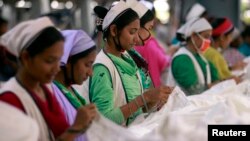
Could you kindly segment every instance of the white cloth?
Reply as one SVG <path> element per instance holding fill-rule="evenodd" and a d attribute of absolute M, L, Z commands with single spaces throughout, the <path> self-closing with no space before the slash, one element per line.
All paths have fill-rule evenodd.
<path fill-rule="evenodd" d="M 1 112 L 0 121 L 0 140 L 3 141 L 38 141 L 39 133 L 39 129 L 37 123 L 31 118 L 27 116 L 22 112 L 6 103 L 0 101 L 0 114 Z"/>
<path fill-rule="evenodd" d="M 193 19 L 187 22 L 177 30 L 178 33 L 183 34 L 185 39 L 186 39 L 192 35 L 192 33 L 197 33 L 202 32 L 208 30 L 212 30 L 212 26 L 209 23 L 205 18 L 199 18 L 197 19 Z"/>
<path fill-rule="evenodd" d="M 137 12 L 137 13 L 139 16 L 139 18 L 142 18 L 149 9 L 142 3 L 137 1 L 138 0 L 127 0 L 126 3 L 126 4 L 136 12 Z"/>
<path fill-rule="evenodd" d="M 36 38 L 42 30 L 48 27 L 52 27 L 54 26 L 51 20 L 47 17 L 43 17 L 41 18 L 35 19 L 22 22 L 14 27 L 6 33 L 0 37 L 0 44 L 1 44 L 6 47 L 9 52 L 18 57 L 20 57 L 19 56 L 21 52 L 24 48 L 29 46 Z"/>
<path fill-rule="evenodd" d="M 250 114 L 250 103 L 249 105 L 250 96 L 240 94 L 242 89 L 248 89 L 249 85 L 249 82 L 239 84 L 244 86 L 239 87 L 234 83 L 228 82 L 221 83 L 216 86 L 217 88 L 221 87 L 223 89 L 217 89 L 216 93 L 213 89 L 213 93 L 190 96 L 187 97 L 177 86 L 168 99 L 168 103 L 164 105 L 160 111 L 153 113 L 140 123 L 133 123 L 127 128 L 119 126 L 108 120 L 103 117 L 95 120 L 87 132 L 88 140 L 91 141 L 102 141 L 105 137 L 105 140 L 132 141 L 146 140 L 171 141 L 207 141 L 207 125 L 210 124 L 249 124 L 250 122 L 249 118 Z"/>
<path fill-rule="evenodd" d="M 232 41 L 239 37 L 241 33 L 240 34 L 240 30 L 236 27 L 235 26 L 233 32 L 232 37 Z"/>
<path fill-rule="evenodd" d="M 95 46 L 95 44 L 94 42 L 88 34 L 82 30 L 65 30 L 61 32 L 65 38 L 64 49 L 64 53 L 61 59 L 61 65 L 63 65 L 67 64 L 67 62 L 70 56 L 72 56 L 85 51 Z"/>
<path fill-rule="evenodd" d="M 6 82 L 0 91 L 0 95 L 1 94 L 8 91 L 9 92 L 11 92 L 15 94 L 21 102 L 24 108 L 27 115 L 32 118 L 36 121 L 38 125 L 40 130 L 39 135 L 39 141 L 50 141 L 50 137 L 49 132 L 51 132 L 48 128 L 46 122 L 43 117 L 43 116 L 37 106 L 34 101 L 28 93 L 17 81 L 14 77 L 12 78 Z M 52 133 L 51 134 L 52 136 Z"/>
<path fill-rule="evenodd" d="M 191 20 L 182 25 L 181 27 L 177 29 L 177 33 L 181 34 L 185 36 L 185 35 L 187 28 L 187 27 L 191 26 L 189 25 L 198 19 L 199 18 L 195 18 Z M 185 38 L 186 38 L 187 37 L 185 37 Z"/>
<path fill-rule="evenodd" d="M 154 6 L 152 2 L 144 0 L 140 0 L 139 2 L 145 5 L 148 9 L 153 10 Z"/>
<path fill-rule="evenodd" d="M 220 86 L 224 89 L 217 89 L 217 92 L 213 91 L 213 93 L 190 96 L 186 97 L 180 89 L 172 93 L 169 98 L 168 101 L 160 111 L 152 114 L 142 122 L 138 124 L 131 125 L 128 129 L 132 129 L 133 132 L 137 132 L 143 137 L 146 135 L 157 134 L 161 136 L 166 141 L 203 141 L 207 140 L 207 124 L 249 124 L 250 122 L 249 118 L 250 110 L 249 97 L 242 95 L 240 91 L 236 91 L 242 89 L 237 86 L 233 86 L 237 84 L 225 83 L 224 82 L 217 85 L 216 87 Z M 232 90 L 232 85 L 233 87 L 236 90 Z M 246 85 L 247 83 L 242 84 Z"/>
<path fill-rule="evenodd" d="M 186 17 L 186 21 L 188 21 L 194 18 L 198 18 L 206 11 L 205 7 L 198 3 L 195 3 L 189 11 Z"/>
<path fill-rule="evenodd" d="M 112 7 L 111 8 L 108 12 L 106 16 L 104 18 L 102 26 L 103 31 L 105 31 L 115 19 L 118 16 L 123 12 L 129 8 L 124 1 L 120 0 L 122 1 L 120 1 Z"/>
<path fill-rule="evenodd" d="M 144 136 L 142 137 L 137 134 L 136 133 L 129 130 L 125 127 L 118 125 L 110 120 L 105 118 L 104 116 L 100 115 L 100 117 L 95 119 L 92 123 L 90 127 L 86 132 L 86 133 L 88 140 L 89 141 L 104 141 L 102 140 L 109 141 L 163 141 L 163 140 L 160 136 L 153 134 L 147 135 L 149 136 Z"/>

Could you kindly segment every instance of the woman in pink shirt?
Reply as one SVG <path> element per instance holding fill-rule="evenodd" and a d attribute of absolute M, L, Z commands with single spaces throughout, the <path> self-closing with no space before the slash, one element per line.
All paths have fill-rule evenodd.
<path fill-rule="evenodd" d="M 161 81 L 162 76 L 169 66 L 170 66 L 171 56 L 167 55 L 163 49 L 161 47 L 157 41 L 153 36 L 152 37 L 150 31 L 153 27 L 154 23 L 154 16 L 153 12 L 149 9 L 148 10 L 140 19 L 140 25 L 141 27 L 138 33 L 139 33 L 139 36 L 140 40 L 138 44 L 139 45 L 135 47 L 135 50 L 139 52 L 143 58 L 147 61 L 148 65 L 149 72 L 152 80 L 155 87 L 159 87 L 162 83 L 163 85 L 165 83 Z"/>

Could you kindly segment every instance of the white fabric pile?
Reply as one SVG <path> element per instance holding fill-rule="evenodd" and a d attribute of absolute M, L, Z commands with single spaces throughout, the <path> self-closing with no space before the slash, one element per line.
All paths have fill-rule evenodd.
<path fill-rule="evenodd" d="M 234 80 L 229 80 L 219 83 L 203 93 L 198 95 L 188 96 L 188 97 L 182 92 L 180 88 L 176 87 L 170 96 L 166 105 L 159 111 L 151 114 L 145 119 L 145 115 L 140 115 L 128 128 L 122 127 L 102 117 L 94 121 L 87 133 L 89 141 L 113 140 L 120 141 L 170 141 L 207 141 L 207 125 L 212 124 L 250 124 L 250 80 L 249 82 L 250 74 L 250 66 L 248 64 L 246 74 L 244 75 L 245 81 L 237 85 Z M 244 61 L 250 64 L 250 60 L 248 58 Z"/>
<path fill-rule="evenodd" d="M 3 141 L 38 141 L 39 133 L 39 129 L 37 124 L 34 119 L 31 118 L 26 115 L 22 112 L 16 108 L 4 102 L 0 102 L 0 114 L 1 112 L 0 121 L 0 140 Z"/>
<path fill-rule="evenodd" d="M 186 97 L 184 93 L 176 86 L 167 103 L 160 111 L 150 114 L 145 120 L 143 114 L 133 123 L 127 128 L 119 126 L 103 118 L 101 118 L 93 124 L 88 132 L 89 141 L 98 141 L 103 139 L 108 140 L 130 141 L 134 140 L 139 141 L 149 140 L 170 141 L 194 141 L 207 140 L 207 124 L 250 124 L 249 115 L 250 117 L 250 86 L 249 81 L 245 81 L 237 85 L 234 81 L 230 80 L 218 84 L 202 94 Z"/>
<path fill-rule="evenodd" d="M 135 133 L 131 131 L 130 131 L 126 128 L 119 125 L 107 119 L 102 116 L 101 116 L 97 118 L 96 118 L 90 127 L 87 131 L 86 136 L 87 134 L 88 141 L 104 141 L 102 140 L 109 141 L 162 141 L 163 139 L 159 136 L 157 134 L 149 136 L 139 136 Z"/>

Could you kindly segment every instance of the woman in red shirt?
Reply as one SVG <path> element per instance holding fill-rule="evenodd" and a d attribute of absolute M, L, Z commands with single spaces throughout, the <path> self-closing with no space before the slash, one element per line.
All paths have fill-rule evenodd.
<path fill-rule="evenodd" d="M 46 17 L 38 19 L 22 22 L 1 37 L 0 43 L 4 45 L 9 52 L 19 58 L 19 67 L 16 76 L 10 79 L 3 87 L 0 92 L 0 100 L 8 103 L 18 108 L 31 117 L 35 119 L 38 124 L 40 131 L 38 140 L 43 141 L 56 140 L 54 139 L 71 141 L 81 133 L 85 131 L 96 114 L 95 106 L 93 105 L 79 108 L 74 124 L 70 127 L 66 120 L 65 116 L 58 102 L 50 89 L 50 85 L 46 84 L 51 82 L 60 69 L 60 59 L 63 54 L 63 49 L 64 39 L 60 32 L 56 29 L 50 19 Z"/>

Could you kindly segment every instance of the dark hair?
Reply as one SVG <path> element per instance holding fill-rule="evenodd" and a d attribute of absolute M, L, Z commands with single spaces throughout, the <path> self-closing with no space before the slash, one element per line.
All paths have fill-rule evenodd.
<path fill-rule="evenodd" d="M 128 51 L 129 54 L 132 58 L 136 64 L 138 68 L 142 69 L 143 70 L 148 71 L 148 64 L 146 60 L 137 53 L 135 51 L 131 50 Z"/>
<path fill-rule="evenodd" d="M 143 27 L 144 27 L 146 23 L 154 19 L 154 15 L 152 11 L 151 10 L 147 10 L 147 12 L 141 17 L 140 22 L 140 26 Z"/>
<path fill-rule="evenodd" d="M 181 33 L 176 32 L 176 39 L 182 42 L 186 41 L 188 39 L 185 39 L 185 35 Z"/>
<path fill-rule="evenodd" d="M 100 6 L 95 6 L 94 8 L 94 12 L 98 19 L 99 17 L 99 20 L 103 20 L 106 15 L 108 11 L 109 10 L 104 7 Z M 96 22 L 96 27 L 98 31 L 102 31 L 102 23 L 103 22 L 99 21 L 100 23 L 97 24 Z"/>
<path fill-rule="evenodd" d="M 109 25 L 115 24 L 117 27 L 118 33 L 118 35 L 120 31 L 127 25 L 137 19 L 139 19 L 139 17 L 137 13 L 130 8 L 127 9 L 115 18 L 113 22 Z M 109 28 L 108 26 L 107 30 L 103 31 L 103 38 L 107 38 L 109 35 Z"/>
<path fill-rule="evenodd" d="M 41 32 L 36 39 L 33 40 L 27 48 L 28 49 L 26 49 L 30 56 L 33 57 L 42 52 L 46 49 L 50 47 L 55 43 L 59 41 L 64 41 L 64 38 L 62 34 L 54 27 L 48 27 L 41 31 Z"/>
<path fill-rule="evenodd" d="M 8 52 L 4 46 L 0 45 L 0 69 L 1 67 L 0 72 L 0 80 L 2 81 L 6 81 L 13 76 L 14 76 L 17 70 L 17 60 L 16 56 L 13 55 L 9 52 Z"/>
<path fill-rule="evenodd" d="M 225 22 L 226 18 L 214 18 L 214 19 L 210 21 L 212 22 L 210 22 L 213 28 L 214 29 L 218 27 L 223 23 Z M 233 32 L 234 28 L 233 26 L 231 29 L 224 33 L 222 33 L 226 36 Z M 216 39 L 214 40 L 219 39 L 217 38 L 221 35 L 216 35 L 215 37 L 213 34 L 213 39 Z"/>
<path fill-rule="evenodd" d="M 87 56 L 92 52 L 96 50 L 96 46 L 94 44 L 94 46 L 80 53 L 76 54 L 72 56 L 70 56 L 69 61 L 73 64 L 75 64 L 78 60 Z"/>
<path fill-rule="evenodd" d="M 250 35 L 250 26 L 248 26 L 250 25 L 246 26 L 244 30 L 241 34 L 243 38 L 249 37 Z"/>
<path fill-rule="evenodd" d="M 208 16 L 208 12 L 206 10 L 200 15 L 200 19 L 201 17 L 208 18 L 210 18 L 206 16 Z"/>

